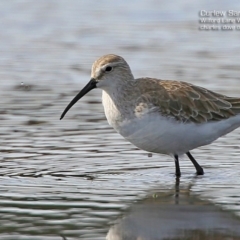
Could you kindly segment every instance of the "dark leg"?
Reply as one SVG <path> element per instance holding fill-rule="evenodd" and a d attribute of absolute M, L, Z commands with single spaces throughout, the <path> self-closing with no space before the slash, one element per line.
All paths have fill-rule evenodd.
<path fill-rule="evenodd" d="M 175 171 L 176 177 L 180 177 L 181 175 L 180 167 L 179 164 L 178 155 L 174 155 L 175 165 Z"/>
<path fill-rule="evenodd" d="M 203 175 L 204 173 L 203 169 L 197 162 L 191 154 L 192 153 L 188 152 L 186 154 L 189 158 L 195 167 L 196 171 L 197 171 L 196 174 L 199 175 Z"/>

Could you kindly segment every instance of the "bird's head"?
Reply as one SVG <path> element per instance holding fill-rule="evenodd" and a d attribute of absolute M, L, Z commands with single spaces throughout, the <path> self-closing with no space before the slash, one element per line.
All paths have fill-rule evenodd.
<path fill-rule="evenodd" d="M 116 89 L 123 84 L 134 79 L 130 68 L 126 61 L 121 57 L 113 54 L 109 54 L 101 57 L 93 63 L 91 74 L 91 78 L 87 85 L 80 91 L 68 105 L 62 114 L 60 119 L 62 119 L 70 108 L 80 99 L 86 94 L 90 91 L 95 88 L 99 88 L 104 90 L 107 92 Z"/>

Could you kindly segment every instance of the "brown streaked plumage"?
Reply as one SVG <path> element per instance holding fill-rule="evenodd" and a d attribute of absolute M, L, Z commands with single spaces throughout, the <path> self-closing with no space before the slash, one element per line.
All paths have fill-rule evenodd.
<path fill-rule="evenodd" d="M 176 173 L 177 178 L 181 175 L 179 163 L 179 155 L 186 154 L 195 167 L 197 175 L 203 175 L 204 172 L 202 168 L 193 157 L 189 151 L 198 147 L 209 144 L 224 135 L 232 131 L 240 126 L 240 98 L 226 96 L 189 83 L 176 81 L 162 80 L 151 78 L 143 78 L 135 79 L 127 62 L 122 57 L 112 54 L 100 57 L 92 66 L 91 80 L 77 95 L 68 105 L 61 116 L 61 120 L 66 113 L 77 101 L 94 88 L 99 88 L 103 90 L 103 103 L 105 114 L 110 125 L 126 139 L 139 148 L 151 152 L 167 154 L 174 156 Z"/>
<path fill-rule="evenodd" d="M 236 115 L 240 113 L 240 98 L 230 97 L 225 96 L 195 85 L 184 82 L 165 80 L 160 80 L 149 78 L 136 79 L 137 88 L 142 89 L 140 96 L 136 102 L 148 102 L 154 105 L 162 115 L 175 118 L 178 121 L 187 122 L 202 123 L 212 121 L 219 121 Z"/>

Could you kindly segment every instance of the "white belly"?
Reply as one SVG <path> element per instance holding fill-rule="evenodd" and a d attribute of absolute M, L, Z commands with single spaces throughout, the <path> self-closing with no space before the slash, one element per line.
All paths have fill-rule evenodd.
<path fill-rule="evenodd" d="M 240 115 L 221 121 L 200 124 L 190 123 L 182 123 L 178 122 L 173 119 L 161 116 L 159 112 L 153 112 L 149 113 L 145 112 L 145 114 L 141 115 L 132 116 L 128 119 L 122 117 L 121 113 L 112 102 L 109 96 L 103 96 L 103 102 L 104 108 L 107 119 L 110 125 L 126 139 L 139 148 L 151 152 L 166 154 L 176 154 L 180 155 L 186 153 L 186 152 L 198 147 L 209 144 L 218 138 L 230 132 L 240 126 Z"/>
<path fill-rule="evenodd" d="M 157 114 L 151 114 L 140 119 L 138 118 L 131 120 L 123 122 L 119 129 L 116 129 L 121 135 L 133 144 L 139 148 L 147 151 L 152 152 L 166 154 L 176 154 L 180 155 L 185 153 L 195 148 L 205 145 L 209 144 L 218 138 L 230 132 L 236 128 L 240 126 L 240 116 L 233 117 L 230 119 L 219 122 L 214 122 L 201 124 L 187 123 L 179 123 L 174 120 L 163 117 L 156 113 Z"/>

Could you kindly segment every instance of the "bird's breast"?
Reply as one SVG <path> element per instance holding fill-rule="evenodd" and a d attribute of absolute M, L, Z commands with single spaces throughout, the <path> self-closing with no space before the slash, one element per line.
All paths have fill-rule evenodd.
<path fill-rule="evenodd" d="M 105 115 L 109 124 L 110 124 L 117 132 L 123 120 L 123 116 L 113 99 L 104 91 L 103 90 L 102 97 L 102 101 L 104 108 Z"/>
<path fill-rule="evenodd" d="M 104 108 L 105 114 L 109 124 L 118 132 L 125 137 L 125 130 L 127 127 L 127 133 L 131 128 L 131 131 L 136 131 L 136 127 L 140 127 L 135 124 L 135 121 L 139 122 L 143 122 L 145 123 L 146 116 L 148 116 L 150 112 L 151 112 L 155 109 L 153 108 L 148 106 L 148 104 L 144 103 L 138 103 L 138 104 L 130 99 L 121 98 L 113 96 L 110 96 L 107 92 L 103 91 L 102 97 L 102 101 Z"/>

